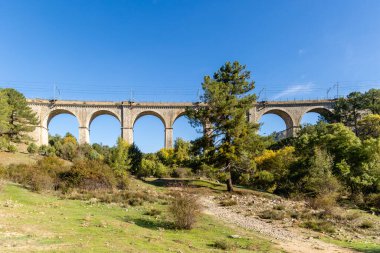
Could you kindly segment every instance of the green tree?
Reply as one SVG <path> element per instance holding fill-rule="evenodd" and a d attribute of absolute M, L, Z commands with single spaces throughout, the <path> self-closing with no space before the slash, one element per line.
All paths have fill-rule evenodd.
<path fill-rule="evenodd" d="M 7 98 L 5 95 L 5 93 L 0 91 L 0 137 L 9 130 L 9 122 L 8 120 L 10 115 L 10 109 L 7 102 Z"/>
<path fill-rule="evenodd" d="M 365 92 L 363 96 L 364 100 L 364 104 L 365 108 L 371 111 L 373 115 L 374 114 L 380 114 L 380 89 L 370 89 L 369 91 Z"/>
<path fill-rule="evenodd" d="M 337 122 L 342 123 L 347 126 L 353 129 L 356 135 L 358 135 L 358 123 L 362 116 L 364 112 L 368 111 L 374 114 L 380 114 L 380 89 L 371 89 L 363 94 L 359 92 L 352 92 L 345 98 L 339 98 L 336 102 L 333 109 L 333 113 L 327 116 L 327 120 L 330 122 L 337 123 Z"/>
<path fill-rule="evenodd" d="M 328 124 L 322 122 L 315 126 L 310 126 L 300 131 L 296 144 L 296 152 L 302 162 L 295 171 L 292 172 L 292 181 L 296 182 L 300 180 L 309 173 L 308 168 L 312 167 L 313 162 L 314 152 L 317 148 L 324 150 L 332 157 L 333 163 L 332 171 L 334 176 L 354 194 L 362 192 L 371 191 L 376 188 L 379 168 L 380 138 L 372 138 L 362 141 L 347 127 L 340 123 Z"/>
<path fill-rule="evenodd" d="M 133 143 L 130 147 L 128 151 L 128 155 L 130 159 L 130 170 L 132 174 L 137 174 L 140 169 L 141 169 L 141 165 L 143 157 L 143 155 L 142 153 L 136 144 Z"/>
<path fill-rule="evenodd" d="M 34 131 L 35 127 L 38 123 L 36 115 L 28 105 L 26 99 L 23 94 L 11 88 L 7 88 L 0 91 L 1 94 L 6 97 L 6 100 L 9 108 L 8 121 L 9 126 L 6 132 L 3 133 L 10 141 L 18 143 L 23 142 L 27 142 L 30 138 L 27 133 Z"/>
<path fill-rule="evenodd" d="M 361 113 L 365 107 L 364 99 L 363 98 L 363 94 L 359 92 L 352 92 L 345 98 L 339 98 L 336 102 L 334 106 L 334 112 L 330 116 L 330 121 L 342 123 L 347 126 L 352 128 L 357 135 L 357 125 L 361 115 Z"/>
<path fill-rule="evenodd" d="M 380 138 L 380 115 L 378 114 L 372 114 L 365 116 L 363 119 L 358 122 L 358 134 L 359 138 L 363 139 L 374 138 Z"/>
<path fill-rule="evenodd" d="M 181 138 L 177 138 L 175 141 L 174 146 L 174 151 L 175 163 L 180 166 L 185 166 L 190 159 L 190 157 L 191 143 L 186 141 Z"/>
<path fill-rule="evenodd" d="M 119 137 L 117 141 L 117 146 L 113 149 L 111 157 L 111 166 L 115 171 L 118 175 L 122 175 L 127 173 L 126 172 L 130 169 L 130 163 L 131 161 L 129 155 L 129 151 L 130 145 L 123 138 Z"/>
<path fill-rule="evenodd" d="M 248 122 L 247 117 L 247 113 L 252 106 L 256 99 L 255 95 L 250 92 L 254 89 L 254 82 L 250 80 L 250 72 L 246 70 L 246 66 L 242 65 L 238 62 L 231 63 L 227 62 L 211 77 L 206 75 L 202 84 L 204 94 L 201 98 L 201 103 L 194 107 L 187 109 L 187 114 L 190 121 L 193 126 L 202 126 L 207 125 L 211 126 L 196 144 L 201 146 L 204 154 L 217 166 L 230 175 L 226 181 L 228 191 L 233 191 L 232 176 L 232 172 L 235 167 L 234 165 L 239 159 L 245 150 L 249 141 L 256 133 L 259 125 Z"/>

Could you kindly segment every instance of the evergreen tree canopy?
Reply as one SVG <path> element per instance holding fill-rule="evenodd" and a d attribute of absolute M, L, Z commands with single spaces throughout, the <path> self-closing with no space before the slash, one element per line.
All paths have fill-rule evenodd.
<path fill-rule="evenodd" d="M 206 135 L 202 137 L 194 144 L 202 146 L 205 156 L 211 157 L 212 162 L 231 175 L 227 181 L 227 187 L 229 191 L 233 191 L 232 184 L 231 173 L 235 164 L 239 159 L 248 145 L 254 137 L 259 125 L 248 122 L 247 117 L 247 113 L 252 106 L 256 99 L 256 96 L 250 92 L 254 89 L 254 82 L 250 80 L 250 72 L 246 70 L 246 66 L 242 65 L 238 62 L 231 63 L 227 62 L 211 77 L 206 75 L 202 84 L 204 94 L 201 98 L 201 103 L 194 108 L 188 108 L 187 113 L 189 119 L 193 126 L 211 126 L 206 131 Z"/>
<path fill-rule="evenodd" d="M 6 131 L 2 133 L 5 136 L 11 141 L 16 143 L 29 141 L 30 137 L 26 133 L 34 131 L 35 127 L 38 123 L 36 115 L 28 105 L 26 99 L 23 94 L 11 88 L 7 88 L 0 91 L 3 97 L 4 96 L 7 103 L 9 112 L 7 118 L 8 126 Z"/>
<path fill-rule="evenodd" d="M 4 93 L 0 91 L 0 136 L 7 132 L 9 129 L 9 125 L 8 118 L 9 120 L 10 109 L 7 102 L 7 99 Z"/>

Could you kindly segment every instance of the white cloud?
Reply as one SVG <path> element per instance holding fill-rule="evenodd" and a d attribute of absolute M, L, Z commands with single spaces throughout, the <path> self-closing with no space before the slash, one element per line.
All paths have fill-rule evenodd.
<path fill-rule="evenodd" d="M 279 98 L 297 94 L 304 94 L 309 93 L 311 92 L 314 85 L 312 82 L 308 82 L 310 83 L 300 84 L 294 85 L 289 87 L 283 91 L 273 96 L 272 99 L 275 100 L 279 99 Z"/>

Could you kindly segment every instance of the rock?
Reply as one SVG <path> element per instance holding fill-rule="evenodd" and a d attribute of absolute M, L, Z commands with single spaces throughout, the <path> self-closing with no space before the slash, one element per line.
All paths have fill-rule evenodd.
<path fill-rule="evenodd" d="M 228 237 L 235 239 L 242 238 L 240 237 L 242 236 L 238 235 L 234 234 L 236 235 L 231 235 Z"/>

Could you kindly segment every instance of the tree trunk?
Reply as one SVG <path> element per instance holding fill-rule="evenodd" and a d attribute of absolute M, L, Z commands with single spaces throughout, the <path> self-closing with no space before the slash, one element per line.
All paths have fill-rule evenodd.
<path fill-rule="evenodd" d="M 226 182 L 227 187 L 227 191 L 229 192 L 233 192 L 234 191 L 232 181 L 232 175 L 231 175 L 232 173 L 231 172 L 229 173 L 230 175 Z"/>

